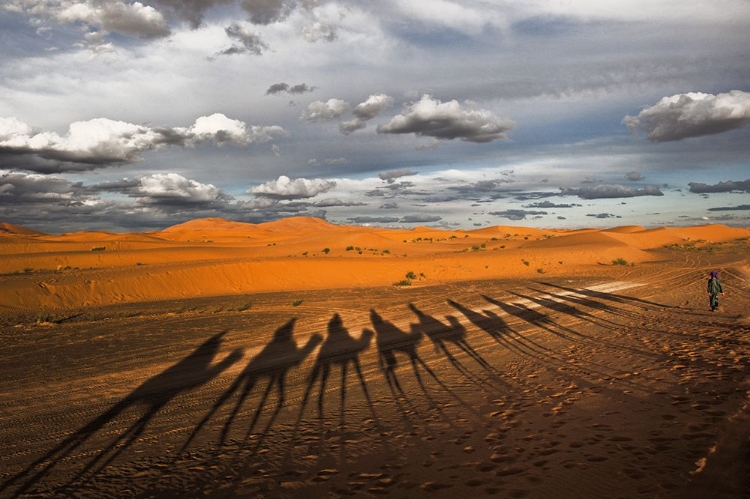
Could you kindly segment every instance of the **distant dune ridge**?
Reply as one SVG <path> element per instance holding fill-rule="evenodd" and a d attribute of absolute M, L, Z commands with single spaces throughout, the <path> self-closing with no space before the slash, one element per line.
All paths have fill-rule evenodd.
<path fill-rule="evenodd" d="M 49 235 L 7 223 L 0 225 L 0 308 L 21 309 L 89 306 L 128 302 L 275 291 L 399 285 L 427 285 L 456 281 L 573 274 L 582 266 L 644 263 L 660 259 L 658 251 L 668 246 L 717 244 L 750 237 L 750 229 L 717 225 L 648 229 L 634 225 L 608 229 L 562 230 L 499 226 L 470 230 L 446 230 L 423 227 L 404 229 L 335 225 L 318 218 L 297 217 L 259 224 L 241 223 L 218 218 L 197 219 L 156 232 L 140 233 L 79 232 L 59 235 Z"/>

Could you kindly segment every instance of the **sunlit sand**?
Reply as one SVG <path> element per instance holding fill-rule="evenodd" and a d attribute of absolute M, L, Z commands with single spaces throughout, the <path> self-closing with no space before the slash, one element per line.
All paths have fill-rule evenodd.
<path fill-rule="evenodd" d="M 2 354 L 0 497 L 369 497 L 375 495 L 399 497 L 745 497 L 748 491 L 750 343 L 750 229 L 715 225 L 650 229 L 634 226 L 569 231 L 503 226 L 473 230 L 393 229 L 333 225 L 315 218 L 296 218 L 255 225 L 216 219 L 195 220 L 157 232 L 124 234 L 93 232 L 50 235 L 0 223 L 0 323 Z M 710 312 L 704 281 L 716 269 L 726 289 L 718 312 Z"/>

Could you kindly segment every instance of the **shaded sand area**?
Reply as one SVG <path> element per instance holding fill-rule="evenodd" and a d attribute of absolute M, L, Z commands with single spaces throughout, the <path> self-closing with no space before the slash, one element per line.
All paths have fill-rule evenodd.
<path fill-rule="evenodd" d="M 718 226 L 649 230 L 636 227 L 568 232 L 498 227 L 476 231 L 392 231 L 333 226 L 306 218 L 256 226 L 204 219 L 153 234 L 77 234 L 49 236 L 3 225 L 0 286 L 0 497 L 479 497 L 744 498 L 750 493 L 750 347 L 749 231 Z M 718 270 L 726 290 L 720 311 L 710 313 L 704 284 L 709 270 Z"/>

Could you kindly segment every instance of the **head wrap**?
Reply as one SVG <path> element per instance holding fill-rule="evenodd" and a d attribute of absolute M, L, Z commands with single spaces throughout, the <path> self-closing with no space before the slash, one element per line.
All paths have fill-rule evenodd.
<path fill-rule="evenodd" d="M 710 274 L 712 278 L 717 278 L 718 276 L 718 272 L 716 271 L 712 271 L 711 274 Z"/>

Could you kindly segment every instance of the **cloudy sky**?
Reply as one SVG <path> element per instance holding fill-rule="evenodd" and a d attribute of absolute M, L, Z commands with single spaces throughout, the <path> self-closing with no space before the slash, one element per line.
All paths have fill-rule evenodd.
<path fill-rule="evenodd" d="M 638 224 L 646 227 L 714 223 L 750 227 L 750 2 L 746 0 L 695 1 L 671 0 L 380 0 L 376 2 L 357 0 L 2 0 L 0 12 L 0 220 L 54 234 L 82 230 L 147 231 L 206 216 L 257 223 L 297 215 L 320 217 L 334 223 L 408 227 L 419 225 L 467 229 L 495 225 L 576 228 Z"/>

